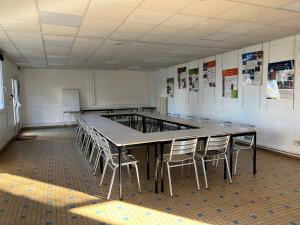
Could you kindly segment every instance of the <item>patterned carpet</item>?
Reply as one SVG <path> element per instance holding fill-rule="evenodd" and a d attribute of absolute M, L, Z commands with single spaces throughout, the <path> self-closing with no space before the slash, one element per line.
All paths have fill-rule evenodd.
<path fill-rule="evenodd" d="M 115 225 L 124 224 L 182 225 L 237 224 L 279 224 L 300 225 L 300 161 L 264 151 L 257 151 L 257 175 L 252 175 L 251 171 L 252 167 L 250 154 L 246 152 L 241 152 L 238 170 L 238 175 L 233 177 L 233 185 L 223 179 L 223 166 L 221 162 L 217 168 L 208 165 L 208 175 L 209 189 L 205 189 L 202 170 L 198 162 L 199 178 L 201 182 L 201 190 L 197 192 L 194 173 L 187 177 L 187 170 L 182 179 L 180 168 L 172 171 L 173 191 L 175 196 L 170 198 L 167 179 L 165 179 L 165 193 L 154 194 L 154 162 L 151 162 L 151 180 L 146 179 L 145 153 L 144 149 L 136 149 L 132 152 L 139 160 L 139 167 L 142 186 L 142 193 L 138 193 L 134 170 L 132 170 L 132 179 L 130 183 L 126 173 L 123 173 L 125 186 L 124 191 L 124 201 L 118 201 L 118 180 L 115 182 L 111 201 L 105 200 L 111 173 L 106 174 L 104 187 L 99 189 L 100 175 L 94 176 L 91 171 L 91 167 L 84 158 L 73 139 L 74 133 L 73 127 L 72 128 L 43 129 L 27 131 L 21 135 L 26 136 L 37 136 L 33 139 L 29 138 L 22 138 L 12 144 L 0 157 L 0 224 L 7 225 L 23 224 L 28 225 L 81 224 L 111 224 Z"/>

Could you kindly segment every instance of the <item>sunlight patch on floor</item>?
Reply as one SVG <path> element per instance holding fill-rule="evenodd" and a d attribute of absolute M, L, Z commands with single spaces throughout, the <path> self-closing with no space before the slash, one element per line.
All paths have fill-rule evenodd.
<path fill-rule="evenodd" d="M 11 194 L 17 196 L 25 197 L 25 198 L 45 204 L 55 206 L 64 206 L 72 204 L 82 203 L 100 199 L 97 197 L 71 189 L 51 184 L 19 176 L 6 173 L 0 173 L 0 190 Z M 46 200 L 49 199 L 49 201 Z"/>
<path fill-rule="evenodd" d="M 181 225 L 210 225 L 203 222 L 190 219 L 183 217 L 160 211 L 135 205 L 120 201 L 109 201 L 102 203 L 96 204 L 70 209 L 70 212 L 91 219 L 113 225 L 130 224 L 153 224 L 174 225 L 178 224 Z"/>

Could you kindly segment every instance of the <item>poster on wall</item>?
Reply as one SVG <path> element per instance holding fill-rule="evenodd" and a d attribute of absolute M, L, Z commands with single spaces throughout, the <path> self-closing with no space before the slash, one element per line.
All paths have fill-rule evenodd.
<path fill-rule="evenodd" d="M 216 60 L 212 61 L 211 61 L 203 63 L 203 78 L 205 82 L 210 86 L 208 87 L 215 87 L 216 85 Z"/>
<path fill-rule="evenodd" d="M 189 82 L 189 91 L 191 91 L 198 92 L 199 90 L 199 68 L 192 68 L 194 69 L 190 69 L 188 70 Z"/>
<path fill-rule="evenodd" d="M 272 63 L 269 63 L 268 68 L 267 94 L 267 99 L 291 99 L 293 98 L 294 90 L 294 60 L 287 60 L 289 61 L 284 61 Z"/>
<path fill-rule="evenodd" d="M 187 84 L 187 78 L 186 67 L 180 67 L 182 68 L 178 68 L 177 71 L 177 72 L 178 88 L 181 89 L 185 89 Z"/>
<path fill-rule="evenodd" d="M 262 80 L 262 73 L 263 67 L 262 69 L 263 63 L 263 51 L 255 51 L 257 52 L 253 52 L 242 54 L 242 70 L 243 80 L 243 84 L 248 85 L 260 85 Z"/>
<path fill-rule="evenodd" d="M 223 97 L 232 98 L 237 98 L 238 96 L 238 68 L 233 68 L 231 69 L 224 70 L 222 71 L 223 91 Z"/>
<path fill-rule="evenodd" d="M 167 78 L 167 95 L 170 97 L 174 97 L 174 78 Z"/>

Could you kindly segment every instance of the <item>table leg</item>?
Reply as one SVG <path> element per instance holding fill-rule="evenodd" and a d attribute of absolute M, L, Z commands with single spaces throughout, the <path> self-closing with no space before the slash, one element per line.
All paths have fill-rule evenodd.
<path fill-rule="evenodd" d="M 147 179 L 150 180 L 150 160 L 149 157 L 150 159 L 149 145 L 147 145 Z"/>
<path fill-rule="evenodd" d="M 118 149 L 119 166 L 119 200 L 123 200 L 123 196 L 122 183 L 122 160 L 121 156 L 122 152 L 122 148 L 120 146 Z"/>
<path fill-rule="evenodd" d="M 103 158 L 100 154 L 100 171 L 102 175 L 103 172 Z"/>
<path fill-rule="evenodd" d="M 146 124 L 145 117 L 142 117 L 142 132 L 145 133 L 146 133 Z"/>
<path fill-rule="evenodd" d="M 161 169 L 163 172 L 163 160 L 164 148 L 164 144 L 162 143 L 160 143 L 160 155 L 161 165 Z M 164 174 L 162 173 L 161 176 L 162 174 L 161 179 L 161 192 L 164 192 Z"/>
<path fill-rule="evenodd" d="M 253 154 L 253 174 L 256 174 L 256 152 L 257 148 L 256 143 L 256 131 L 254 134 L 254 139 Z"/>
<path fill-rule="evenodd" d="M 233 139 L 234 138 L 230 137 L 230 146 L 229 150 L 230 158 L 230 171 L 232 177 L 233 165 Z"/>
<path fill-rule="evenodd" d="M 158 193 L 158 168 L 157 168 L 156 169 L 157 164 L 157 147 L 158 143 L 155 143 L 155 161 L 154 159 L 155 165 L 154 164 L 155 168 L 154 166 L 155 169 L 156 167 L 155 181 L 155 193 Z"/>

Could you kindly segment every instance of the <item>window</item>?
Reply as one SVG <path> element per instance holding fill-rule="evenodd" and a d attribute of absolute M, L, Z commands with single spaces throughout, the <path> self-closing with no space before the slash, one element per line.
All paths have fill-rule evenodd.
<path fill-rule="evenodd" d="M 3 79 L 2 64 L 3 66 L 1 59 L 0 62 L 0 110 L 3 110 L 4 108 L 4 86 L 3 82 L 4 83 Z"/>

